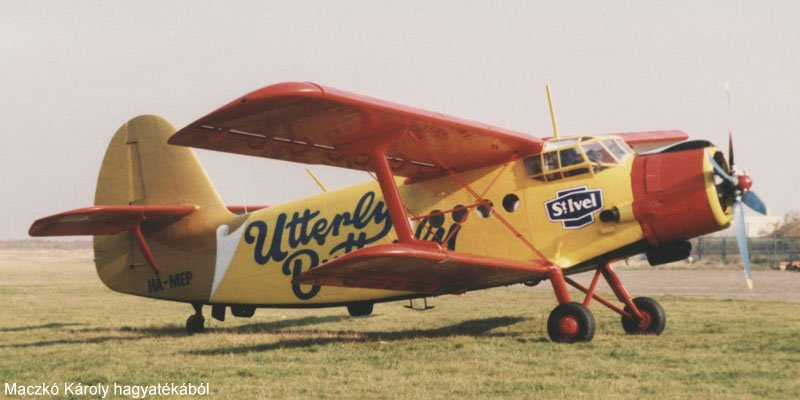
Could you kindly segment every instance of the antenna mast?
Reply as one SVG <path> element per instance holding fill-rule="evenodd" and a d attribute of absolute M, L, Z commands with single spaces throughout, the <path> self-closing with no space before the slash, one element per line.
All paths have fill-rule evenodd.
<path fill-rule="evenodd" d="M 553 132 L 554 138 L 558 139 L 559 135 L 556 117 L 552 100 L 551 92 L 549 84 L 546 87 L 547 98 L 548 102 L 551 119 L 553 127 Z"/>

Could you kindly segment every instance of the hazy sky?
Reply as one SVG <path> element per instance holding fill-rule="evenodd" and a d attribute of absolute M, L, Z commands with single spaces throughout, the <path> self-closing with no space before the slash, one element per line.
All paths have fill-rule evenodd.
<path fill-rule="evenodd" d="M 754 188 L 777 215 L 800 207 L 800 131 L 800 2 L 671 1 L 658 5 L 635 1 L 545 2 L 316 1 L 199 2 L 13 1 L 0 1 L 0 121 L 2 125 L 0 239 L 25 237 L 32 220 L 64 210 L 92 205 L 97 174 L 108 141 L 121 124 L 140 113 L 160 114 L 179 128 L 248 91 L 282 81 L 305 80 L 541 136 L 551 133 L 543 85 L 552 84 L 562 135 L 679 128 L 698 138 L 725 145 L 728 123 L 724 83 L 732 85 L 732 119 L 738 167 L 746 169 L 755 181 Z M 226 203 L 242 204 L 241 186 L 249 204 L 274 204 L 318 192 L 302 165 L 199 150 L 199 156 Z M 316 173 L 330 186 L 340 186 L 368 179 L 365 173 L 315 166 Z"/>

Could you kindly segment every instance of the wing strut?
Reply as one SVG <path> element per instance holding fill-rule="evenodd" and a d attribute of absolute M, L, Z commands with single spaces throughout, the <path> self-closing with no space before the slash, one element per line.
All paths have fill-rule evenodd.
<path fill-rule="evenodd" d="M 129 232 L 134 239 L 137 246 L 147 261 L 149 265 L 156 275 L 160 274 L 160 270 L 150 249 L 145 239 L 141 229 L 141 224 L 144 220 L 140 220 L 129 228 Z"/>
<path fill-rule="evenodd" d="M 346 152 L 368 154 L 370 163 L 376 174 L 379 185 L 400 243 L 426 247 L 441 248 L 438 243 L 416 239 L 413 234 L 409 220 L 404 210 L 406 209 L 396 185 L 387 155 L 388 147 L 410 132 L 406 126 L 390 134 L 370 137 L 347 145 Z"/>
<path fill-rule="evenodd" d="M 483 202 L 483 196 L 479 194 L 469 186 L 469 185 L 459 174 L 454 171 L 438 157 L 418 138 L 410 131 L 411 137 L 424 152 L 428 154 L 437 166 L 443 169 L 465 190 L 479 202 Z M 504 218 L 493 208 L 491 208 L 491 214 L 495 216 L 498 220 L 542 261 L 550 265 L 555 265 L 540 251 Z M 512 162 L 514 158 L 507 161 Z"/>

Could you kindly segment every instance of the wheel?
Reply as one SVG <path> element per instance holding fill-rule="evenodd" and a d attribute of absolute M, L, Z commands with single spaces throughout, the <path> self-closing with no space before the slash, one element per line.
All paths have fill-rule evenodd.
<path fill-rule="evenodd" d="M 354 303 L 347 306 L 348 311 L 350 315 L 354 317 L 363 316 L 367 316 L 371 314 L 373 310 L 373 303 Z"/>
<path fill-rule="evenodd" d="M 626 318 L 624 315 L 621 319 L 622 326 L 627 334 L 649 334 L 660 335 L 665 328 L 666 320 L 665 312 L 662 307 L 656 300 L 646 297 L 639 297 L 632 300 L 642 314 L 644 318 L 640 321 L 635 318 Z M 632 314 L 630 307 L 626 306 L 625 311 Z"/>
<path fill-rule="evenodd" d="M 560 303 L 550 314 L 547 325 L 550 339 L 555 342 L 564 343 L 587 342 L 591 341 L 595 332 L 595 323 L 593 315 L 590 311 L 581 304 L 576 302 Z"/>
<path fill-rule="evenodd" d="M 201 315 L 194 314 L 189 316 L 186 322 L 186 332 L 189 334 L 200 333 L 204 332 L 204 323 L 206 319 Z"/>

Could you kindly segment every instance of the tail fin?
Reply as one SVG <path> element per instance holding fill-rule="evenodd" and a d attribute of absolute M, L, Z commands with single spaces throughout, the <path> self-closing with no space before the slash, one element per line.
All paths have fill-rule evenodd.
<path fill-rule="evenodd" d="M 112 138 L 105 155 L 98 179 L 94 205 L 146 205 L 195 204 L 207 214 L 224 212 L 226 208 L 191 149 L 186 147 L 167 145 L 167 139 L 178 130 L 167 121 L 160 117 L 151 115 L 135 117 L 123 125 Z"/>
<path fill-rule="evenodd" d="M 95 199 L 95 206 L 134 206 L 148 208 L 159 206 L 196 205 L 195 210 L 175 221 L 162 222 L 148 219 L 140 226 L 143 232 L 142 241 L 147 240 L 148 252 L 137 249 L 136 236 L 127 232 L 94 237 L 95 262 L 98 274 L 102 281 L 113 290 L 152 297 L 170 298 L 178 300 L 207 299 L 213 274 L 216 245 L 216 229 L 222 224 L 229 223 L 234 217 L 224 205 L 191 148 L 166 144 L 169 137 L 178 130 L 160 116 L 145 115 L 137 117 L 127 122 L 115 133 L 107 149 L 98 178 Z M 164 267 L 161 279 L 153 276 L 153 272 L 147 266 L 150 249 L 156 262 Z M 171 279 L 183 273 L 182 281 L 192 283 L 173 287 Z M 170 283 L 164 287 L 162 279 L 168 278 Z"/>

